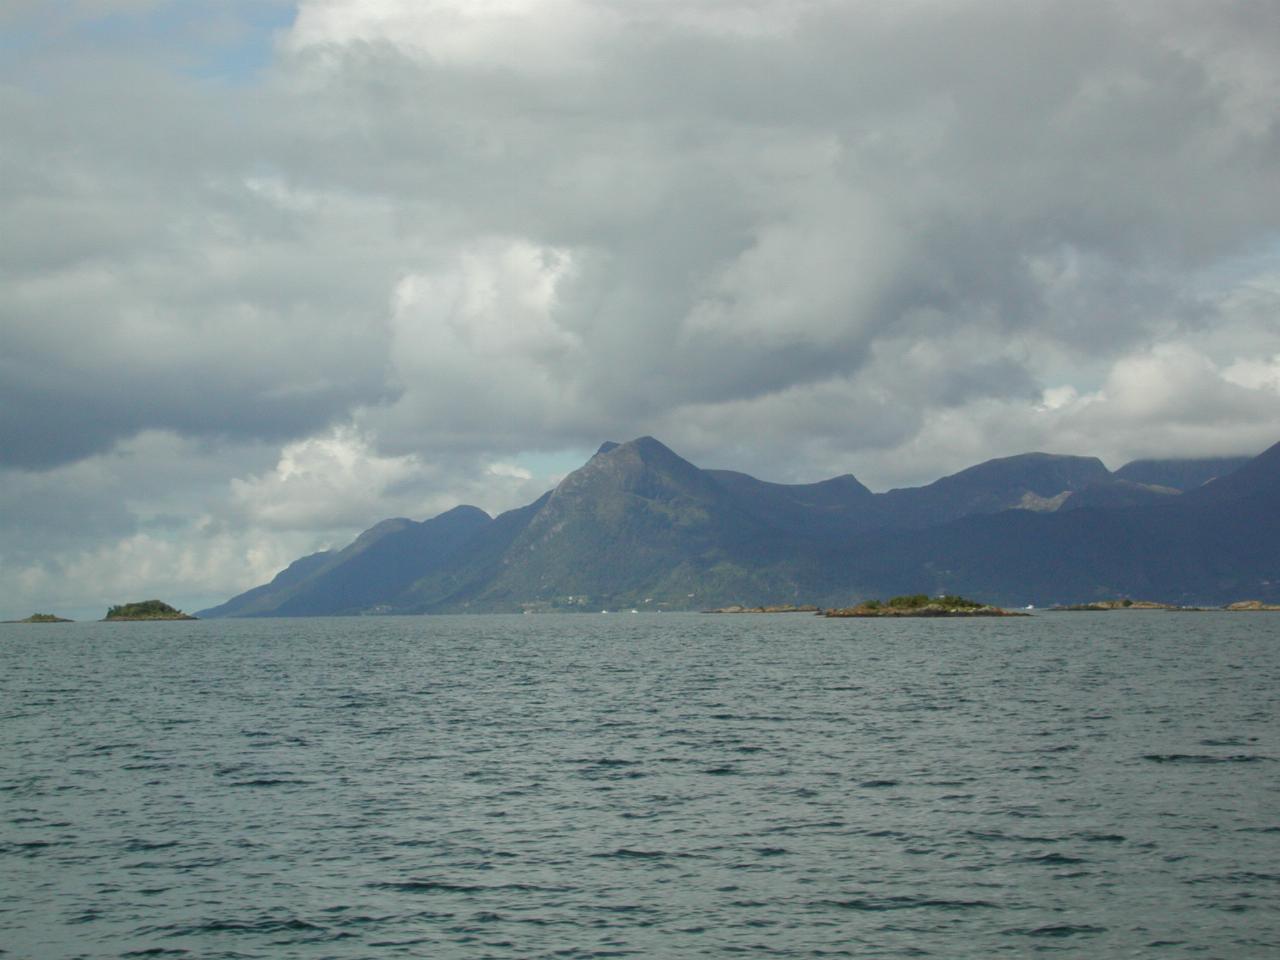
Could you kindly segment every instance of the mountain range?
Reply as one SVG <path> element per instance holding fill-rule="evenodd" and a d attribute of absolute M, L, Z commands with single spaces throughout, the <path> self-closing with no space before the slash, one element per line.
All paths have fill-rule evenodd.
<path fill-rule="evenodd" d="M 924 486 L 873 493 L 851 475 L 800 485 L 771 483 L 734 471 L 701 469 L 649 436 L 623 443 L 605 443 L 589 461 L 532 504 L 493 517 L 473 506 L 460 506 L 428 520 L 390 519 L 373 526 L 344 548 L 301 557 L 273 579 L 197 616 L 294 616 L 619 609 L 678 610 L 741 604 L 847 605 L 862 598 L 903 593 L 963 594 L 1006 605 L 1074 603 L 1125 596 L 1179 603 L 1223 603 L 1244 598 L 1280 601 L 1280 443 L 1254 458 L 1135 461 L 1112 473 L 1097 458 L 1033 453 L 991 460 Z"/>

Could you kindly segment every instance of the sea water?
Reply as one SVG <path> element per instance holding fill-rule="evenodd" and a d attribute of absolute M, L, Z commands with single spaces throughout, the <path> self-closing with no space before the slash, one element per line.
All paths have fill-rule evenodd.
<path fill-rule="evenodd" d="M 1280 955 L 1280 615 L 1111 612 L 987 620 L 828 620 L 806 615 L 611 615 L 268 620 L 1 626 L 0 634 L 0 954 L 6 957 L 855 957 L 1267 957 Z"/>

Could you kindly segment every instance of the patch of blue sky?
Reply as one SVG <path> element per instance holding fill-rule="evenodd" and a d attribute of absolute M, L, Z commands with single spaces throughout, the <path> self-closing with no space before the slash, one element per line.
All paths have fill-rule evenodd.
<path fill-rule="evenodd" d="M 1214 298 L 1230 292 L 1243 286 L 1252 286 L 1262 283 L 1273 285 L 1280 276 L 1280 230 L 1271 233 L 1262 241 L 1249 250 L 1219 261 L 1206 270 L 1197 278 L 1196 292 L 1207 298 Z"/>
<path fill-rule="evenodd" d="M 274 58 L 277 37 L 289 28 L 294 20 L 295 10 L 292 3 L 258 3 L 244 4 L 236 20 L 244 29 L 234 42 L 225 43 L 208 49 L 206 59 L 192 71 L 194 75 L 233 84 L 250 83 Z"/>
<path fill-rule="evenodd" d="M 58 31 L 59 39 L 117 53 L 130 49 L 142 56 L 168 62 L 178 71 L 194 77 L 234 85 L 251 84 L 274 57 L 277 36 L 294 22 L 295 4 L 281 0 L 212 0 L 208 2 L 170 0 L 135 9 L 114 11 L 78 20 L 69 28 Z M 48 41 L 50 31 L 40 31 Z"/>
<path fill-rule="evenodd" d="M 596 450 L 570 449 L 561 451 L 547 452 L 523 452 L 509 458 L 511 462 L 529 471 L 536 477 L 564 476 L 582 466 Z"/>
<path fill-rule="evenodd" d="M 6 22 L 0 21 L 0 73 L 7 72 L 3 70 L 4 65 L 10 66 L 28 57 L 36 55 L 44 44 L 43 33 L 28 21 Z"/>

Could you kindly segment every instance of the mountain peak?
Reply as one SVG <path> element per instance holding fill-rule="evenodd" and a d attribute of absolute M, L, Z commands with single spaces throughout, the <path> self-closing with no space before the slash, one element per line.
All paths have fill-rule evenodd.
<path fill-rule="evenodd" d="M 1111 475 L 1099 458 L 1034 452 L 989 460 L 942 478 L 924 487 L 894 489 L 883 495 L 882 503 L 888 517 L 905 526 L 918 527 L 972 514 L 995 513 L 1010 509 L 1054 510 L 1073 492 L 1111 481 Z"/>
<path fill-rule="evenodd" d="M 608 442 L 602 445 L 600 452 L 614 454 L 620 451 L 625 455 L 633 454 L 646 461 L 656 458 L 683 460 L 674 451 L 658 440 L 651 436 L 645 435 L 622 443 Z"/>
<path fill-rule="evenodd" d="M 490 515 L 482 509 L 473 505 L 464 504 L 449 509 L 438 515 L 435 519 L 440 520 L 446 518 L 472 520 L 487 520 L 492 519 Z"/>
<path fill-rule="evenodd" d="M 665 497 L 679 492 L 688 493 L 694 491 L 704 493 L 712 483 L 697 467 L 682 458 L 656 439 L 644 436 L 624 443 L 607 443 L 584 465 L 564 478 L 554 492 L 554 499 L 578 496 L 585 490 L 606 487 L 646 497 Z"/>
<path fill-rule="evenodd" d="M 971 486 L 1003 486 L 1024 488 L 1040 496 L 1051 496 L 1065 490 L 1073 490 L 1109 480 L 1111 475 L 1100 459 L 1093 457 L 1034 452 L 989 460 L 936 481 L 929 487 L 962 489 Z"/>

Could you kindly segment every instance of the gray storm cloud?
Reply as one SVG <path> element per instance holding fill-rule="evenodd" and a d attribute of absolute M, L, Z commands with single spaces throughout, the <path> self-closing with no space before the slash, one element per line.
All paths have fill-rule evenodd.
<path fill-rule="evenodd" d="M 79 6 L 88 34 L 54 31 L 41 4 L 12 10 L 0 27 L 24 39 L 0 69 L 0 336 L 0 458 L 12 497 L 30 497 L 30 478 L 94 463 L 118 478 L 121 452 L 157 449 L 133 438 L 164 433 L 207 450 L 224 502 L 210 506 L 208 486 L 171 474 L 218 529 L 251 539 L 288 493 L 277 463 L 340 438 L 362 461 L 351 477 L 398 478 L 406 509 L 483 491 L 490 465 L 529 451 L 591 450 L 601 439 L 653 433 L 703 463 L 747 468 L 777 479 L 809 479 L 853 469 L 874 485 L 926 479 L 988 456 L 1044 448 L 1109 456 L 1253 451 L 1271 442 L 1280 416 L 1280 123 L 1280 26 L 1265 5 L 1242 3 L 808 2 L 655 2 L 311 0 L 271 40 L 268 62 L 211 80 L 159 39 L 139 51 L 90 30 L 104 16 L 145 18 L 170 4 Z M 352 491 L 383 488 L 354 481 L 332 497 L 332 530 L 380 511 Z M 85 513 L 119 481 L 74 485 Z M 325 527 L 323 486 L 309 485 L 305 515 Z M 171 46 L 200 45 L 191 29 Z"/>

